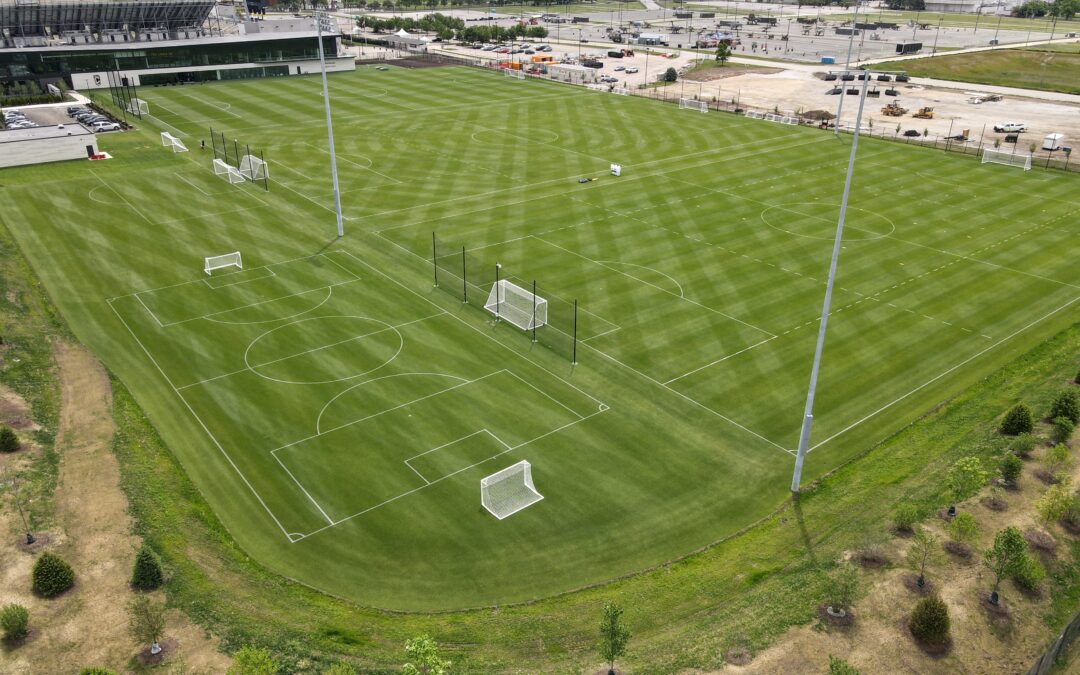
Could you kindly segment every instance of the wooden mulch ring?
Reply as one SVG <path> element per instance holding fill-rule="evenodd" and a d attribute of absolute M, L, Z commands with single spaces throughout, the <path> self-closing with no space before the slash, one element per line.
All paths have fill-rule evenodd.
<path fill-rule="evenodd" d="M 948 540 L 943 543 L 943 547 L 947 552 L 956 557 L 966 560 L 970 559 L 972 555 L 972 551 L 969 545 L 956 541 Z"/>
<path fill-rule="evenodd" d="M 823 604 L 818 607 L 818 615 L 822 622 L 834 626 L 846 627 L 852 625 L 855 619 L 852 609 L 848 608 L 844 617 L 839 617 L 834 616 L 828 612 L 828 605 Z"/>
<path fill-rule="evenodd" d="M 747 649 L 743 647 L 735 647 L 724 652 L 724 658 L 727 663 L 737 666 L 745 666 L 750 664 L 753 658 L 751 652 Z"/>
<path fill-rule="evenodd" d="M 35 542 L 31 544 L 26 544 L 25 532 L 19 536 L 17 547 L 21 550 L 28 553 L 35 553 L 49 545 L 52 541 L 52 536 L 46 532 L 34 533 Z"/>
<path fill-rule="evenodd" d="M 1067 520 L 1063 519 L 1059 521 L 1059 523 L 1065 531 L 1074 536 L 1080 536 L 1080 523 L 1074 523 Z"/>
<path fill-rule="evenodd" d="M 999 599 L 999 605 L 990 604 L 989 593 L 981 592 L 979 602 L 980 606 L 989 616 L 994 623 L 1001 624 L 1006 624 L 1011 622 L 1012 618 L 1011 613 L 1005 603 Z"/>
<path fill-rule="evenodd" d="M 893 526 L 890 530 L 895 536 L 902 538 L 908 538 L 914 535 L 914 529 L 910 528 L 906 529 L 901 529 L 897 527 Z"/>
<path fill-rule="evenodd" d="M 1030 547 L 1040 552 L 1048 554 L 1052 556 L 1056 553 L 1057 543 L 1050 534 L 1042 530 L 1030 529 L 1023 534 Z"/>
<path fill-rule="evenodd" d="M 983 506 L 993 511 L 1000 512 L 1008 510 L 1008 503 L 1006 500 L 992 496 L 988 496 L 981 499 L 980 502 Z"/>
<path fill-rule="evenodd" d="M 1047 469 L 1043 467 L 1044 468 L 1039 468 L 1034 471 L 1034 475 L 1042 482 L 1047 485 L 1057 485 L 1060 481 L 1056 476 Z"/>
<path fill-rule="evenodd" d="M 925 596 L 933 592 L 936 588 L 935 584 L 926 578 L 922 587 L 918 587 L 918 579 L 917 575 L 911 574 L 906 574 L 901 577 L 904 586 L 909 590 L 920 595 Z"/>
<path fill-rule="evenodd" d="M 176 651 L 177 643 L 175 639 L 162 639 L 159 643 L 162 649 L 158 654 L 151 654 L 151 647 L 147 646 L 140 650 L 136 657 L 141 664 L 145 666 L 155 666 L 161 664 L 168 656 Z"/>
<path fill-rule="evenodd" d="M 888 559 L 885 554 L 879 551 L 861 551 L 855 554 L 856 561 L 865 569 L 876 569 L 888 564 Z"/>

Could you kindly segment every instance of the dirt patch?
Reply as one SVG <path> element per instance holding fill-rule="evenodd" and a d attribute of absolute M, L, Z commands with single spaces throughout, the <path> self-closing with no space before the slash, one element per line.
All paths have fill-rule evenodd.
<path fill-rule="evenodd" d="M 28 403 L 14 391 L 0 384 L 0 423 L 8 426 L 17 431 L 32 431 L 41 428 L 30 418 L 30 408 Z"/>
<path fill-rule="evenodd" d="M 111 413 L 111 388 L 103 367 L 84 348 L 60 343 L 54 353 L 58 368 L 62 398 L 57 447 L 61 454 L 59 485 L 55 496 L 58 530 L 28 549 L 12 545 L 0 548 L 0 602 L 18 602 L 28 607 L 36 640 L 49 645 L 49 649 L 16 648 L 0 654 L 0 671 L 12 673 L 73 672 L 86 665 L 101 665 L 122 671 L 139 649 L 128 636 L 126 604 L 133 595 L 127 581 L 139 539 L 133 535 L 126 499 L 119 487 L 119 466 L 110 448 L 114 428 Z M 229 662 L 182 613 L 170 612 L 165 635 L 174 647 L 169 658 L 182 659 L 189 668 L 221 673 Z M 30 594 L 30 568 L 38 551 L 49 548 L 69 561 L 77 573 L 76 587 L 61 597 L 46 601 Z"/>
<path fill-rule="evenodd" d="M 730 664 L 736 666 L 748 666 L 752 661 L 752 654 L 745 648 L 740 647 L 736 648 L 730 649 L 724 654 L 725 661 Z"/>
<path fill-rule="evenodd" d="M 756 66 L 731 64 L 723 67 L 715 67 L 700 69 L 687 73 L 683 76 L 684 80 L 699 82 L 709 82 L 749 74 L 758 74 L 765 75 L 782 72 L 782 69 Z"/>

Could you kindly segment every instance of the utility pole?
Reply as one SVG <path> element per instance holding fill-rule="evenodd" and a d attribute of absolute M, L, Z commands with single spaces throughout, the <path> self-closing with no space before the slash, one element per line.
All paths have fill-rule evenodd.
<path fill-rule="evenodd" d="M 322 35 L 322 12 L 316 12 L 317 39 L 321 71 L 325 114 L 328 137 L 328 144 L 330 159 L 337 230 L 338 237 L 344 236 L 343 221 L 333 132 L 330 100 Z"/>
<path fill-rule="evenodd" d="M 851 32 L 849 36 L 849 43 L 844 67 L 845 73 L 849 70 L 852 51 L 854 40 L 854 27 L 857 22 L 859 6 L 858 0 L 856 0 L 855 7 L 855 11 L 853 16 Z M 842 112 L 847 87 L 844 85 L 844 81 L 841 76 L 841 85 L 842 89 L 835 122 L 835 135 L 839 137 Z"/>

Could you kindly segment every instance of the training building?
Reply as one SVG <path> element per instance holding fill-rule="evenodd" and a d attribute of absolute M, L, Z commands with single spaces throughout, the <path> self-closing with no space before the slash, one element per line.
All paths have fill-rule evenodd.
<path fill-rule="evenodd" d="M 63 82 L 75 89 L 109 88 L 110 78 L 132 85 L 165 85 L 214 80 L 283 76 L 319 72 L 318 31 L 313 17 L 261 21 L 237 16 L 232 6 L 219 6 L 212 0 L 0 0 L 0 92 L 18 92 Z M 322 36 L 328 71 L 354 70 L 355 60 L 341 49 L 341 34 L 334 19 L 324 18 Z"/>

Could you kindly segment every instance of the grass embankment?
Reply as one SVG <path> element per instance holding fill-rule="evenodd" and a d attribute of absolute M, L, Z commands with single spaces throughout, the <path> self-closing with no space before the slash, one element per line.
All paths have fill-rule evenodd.
<path fill-rule="evenodd" d="M 1014 400 L 1025 399 L 1041 414 L 1065 377 L 1075 374 L 1080 343 L 1079 324 L 1053 338 L 824 479 L 795 503 L 740 535 L 662 569 L 600 587 L 523 606 L 444 614 L 394 614 L 356 607 L 265 571 L 237 547 L 121 384 L 116 381 L 117 452 L 124 468 L 124 484 L 143 535 L 164 555 L 172 574 L 168 589 L 171 602 L 223 637 L 227 649 L 251 642 L 263 644 L 282 656 L 288 668 L 317 670 L 330 660 L 345 659 L 375 671 L 395 668 L 405 638 L 429 631 L 447 648 L 460 672 L 490 672 L 512 668 L 521 672 L 570 672 L 594 666 L 595 619 L 604 600 L 621 601 L 635 635 L 626 664 L 640 672 L 660 673 L 720 666 L 725 650 L 736 645 L 759 651 L 791 626 L 812 621 L 824 573 L 846 550 L 875 537 L 886 538 L 891 513 L 897 501 L 915 502 L 927 515 L 948 502 L 940 479 L 949 465 L 962 455 L 993 456 L 1006 444 L 993 430 L 996 417 Z M 1055 599 L 1045 618 L 1047 638 L 1074 614 L 1080 581 L 1074 573 L 1055 576 L 1050 596 Z"/>
<path fill-rule="evenodd" d="M 1050 34 L 1053 29 L 1055 36 L 1062 37 L 1067 33 L 1080 30 L 1080 20 L 1058 20 L 1055 27 L 1051 17 L 1034 18 L 1002 17 L 999 25 L 998 18 L 984 13 L 980 15 L 973 14 L 903 11 L 859 12 L 859 20 L 872 22 L 876 21 L 896 23 L 904 25 L 910 20 L 936 28 L 940 24 L 944 28 L 961 28 L 986 30 L 988 40 L 996 29 Z M 853 14 L 831 14 L 827 16 L 827 21 L 846 21 L 852 18 Z"/>
<path fill-rule="evenodd" d="M 906 70 L 909 75 L 983 84 L 1016 87 L 1076 94 L 1080 92 L 1080 53 L 1041 49 L 1009 49 L 894 62 L 880 65 L 885 69 L 893 68 Z"/>

